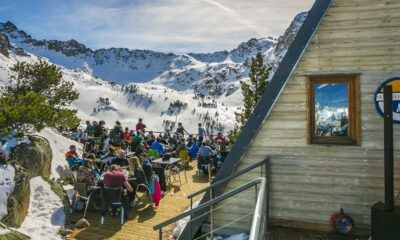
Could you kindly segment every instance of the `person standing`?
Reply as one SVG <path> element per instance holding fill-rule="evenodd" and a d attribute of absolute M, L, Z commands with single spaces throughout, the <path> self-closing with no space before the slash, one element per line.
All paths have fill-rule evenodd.
<path fill-rule="evenodd" d="M 128 127 L 126 127 L 124 133 L 124 148 L 125 150 L 128 149 L 128 148 L 131 144 L 133 139 L 131 135 Z"/>
<path fill-rule="evenodd" d="M 139 121 L 136 125 L 136 131 L 140 131 L 139 130 L 144 133 L 145 131 L 146 125 L 143 123 L 143 119 L 141 118 L 139 118 Z"/>
<path fill-rule="evenodd" d="M 206 136 L 206 132 L 204 128 L 203 128 L 201 123 L 198 123 L 198 140 L 200 144 L 201 145 L 203 141 L 203 140 Z"/>
<path fill-rule="evenodd" d="M 121 148 L 123 144 L 124 139 L 124 135 L 122 129 L 121 123 L 118 121 L 117 121 L 115 126 L 110 132 L 109 136 L 110 140 L 109 139 L 110 145 L 110 147 L 114 149 L 115 151 L 119 151 Z"/>
<path fill-rule="evenodd" d="M 181 122 L 178 122 L 178 127 L 176 131 L 176 134 L 179 135 L 179 134 L 183 136 L 184 136 L 184 132 L 185 133 L 189 134 L 184 128 Z"/>
<path fill-rule="evenodd" d="M 86 121 L 86 127 L 85 131 L 87 135 L 88 136 L 92 136 L 93 134 L 93 127 L 90 122 L 91 121 Z"/>

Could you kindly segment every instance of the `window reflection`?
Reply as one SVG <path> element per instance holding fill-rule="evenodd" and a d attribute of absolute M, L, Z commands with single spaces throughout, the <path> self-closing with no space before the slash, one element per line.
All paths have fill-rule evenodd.
<path fill-rule="evenodd" d="M 336 84 L 329 84 L 319 83 L 315 85 L 315 136 L 348 136 L 348 84 L 344 83 Z"/>

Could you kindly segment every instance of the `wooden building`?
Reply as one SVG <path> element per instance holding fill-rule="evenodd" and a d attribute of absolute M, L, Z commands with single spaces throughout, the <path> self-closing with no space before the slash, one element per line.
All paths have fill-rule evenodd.
<path fill-rule="evenodd" d="M 371 207 L 374 203 L 384 200 L 384 168 L 383 164 L 384 148 L 383 119 L 377 111 L 375 104 L 375 94 L 378 88 L 385 80 L 400 76 L 400 0 L 316 0 L 305 21 L 250 119 L 217 176 L 215 182 L 270 156 L 271 163 L 271 185 L 270 216 L 272 222 L 287 226 L 321 230 L 330 230 L 329 221 L 332 214 L 342 208 L 353 218 L 357 227 L 370 228 L 370 217 Z M 230 207 L 218 209 L 213 215 L 216 228 L 237 219 L 250 211 L 254 205 L 254 194 L 246 194 L 230 203 Z M 395 183 L 395 196 L 400 190 L 400 125 L 395 124 L 394 129 Z M 227 192 L 260 176 L 260 169 L 248 174 L 243 175 L 225 185 L 223 191 Z M 251 219 L 235 222 L 230 228 L 246 231 L 250 230 Z"/>

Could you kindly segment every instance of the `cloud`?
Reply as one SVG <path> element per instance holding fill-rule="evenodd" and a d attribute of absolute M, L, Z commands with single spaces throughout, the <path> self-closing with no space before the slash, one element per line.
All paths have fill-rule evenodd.
<path fill-rule="evenodd" d="M 24 0 L 17 1 L 3 0 L 0 3 L 0 21 L 10 19 L 19 27 L 26 31 L 34 37 L 38 38 L 67 40 L 73 38 L 93 49 L 112 47 L 125 47 L 133 49 L 149 49 L 157 51 L 190 52 L 208 52 L 233 49 L 240 43 L 254 37 L 258 38 L 271 36 L 277 37 L 283 33 L 297 13 L 307 10 L 311 7 L 314 0 L 293 1 L 289 0 L 254 0 L 250 1 L 230 0 L 133 0 L 129 1 L 119 0 L 72 0 L 68 1 L 54 0 L 38 0 L 34 1 Z"/>

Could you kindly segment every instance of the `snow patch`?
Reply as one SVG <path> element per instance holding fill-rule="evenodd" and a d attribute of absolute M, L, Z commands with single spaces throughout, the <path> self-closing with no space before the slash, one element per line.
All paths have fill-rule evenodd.
<path fill-rule="evenodd" d="M 71 184 L 67 184 L 69 185 L 63 185 L 63 188 L 66 192 L 69 199 L 71 200 L 75 192 L 74 186 Z"/>
<path fill-rule="evenodd" d="M 14 191 L 15 181 L 14 183 L 15 170 L 13 166 L 9 165 L 0 165 L 0 219 L 4 218 L 8 213 L 7 208 L 7 202 L 8 196 Z"/>
<path fill-rule="evenodd" d="M 6 235 L 7 234 L 12 232 L 8 229 L 4 228 L 3 228 L 0 227 L 0 237 L 2 235 Z"/>
<path fill-rule="evenodd" d="M 37 135 L 44 137 L 49 141 L 52 151 L 53 157 L 51 165 L 51 178 L 56 178 L 56 179 L 61 177 L 70 176 L 71 174 L 68 163 L 65 158 L 65 153 L 69 151 L 69 145 L 76 145 L 78 154 L 81 156 L 82 152 L 82 148 L 81 144 L 72 140 L 68 139 L 60 134 L 57 130 L 49 128 L 45 128 Z"/>
<path fill-rule="evenodd" d="M 224 238 L 221 236 L 219 236 L 213 237 L 213 240 L 245 240 L 249 238 L 249 235 L 246 233 L 241 233 L 239 234 L 235 234 L 230 236 L 226 238 Z M 207 237 L 206 240 L 211 240 L 211 238 L 209 237 Z"/>
<path fill-rule="evenodd" d="M 9 155 L 12 147 L 14 147 L 22 143 L 25 143 L 30 144 L 30 142 L 27 138 L 17 139 L 13 137 L 9 137 L 2 139 L 5 140 L 5 144 L 4 145 L 0 145 L 0 150 L 4 151 L 7 155 Z"/>
<path fill-rule="evenodd" d="M 180 235 L 186 226 L 190 219 L 190 216 L 188 216 L 182 219 L 178 220 L 177 225 L 173 230 L 173 235 L 174 239 L 177 239 Z M 200 204 L 200 200 L 193 202 L 193 208 L 195 208 Z M 190 210 L 190 207 L 183 211 L 186 212 Z"/>
<path fill-rule="evenodd" d="M 59 229 L 64 226 L 65 216 L 64 207 L 60 199 L 51 189 L 50 185 L 39 176 L 31 179 L 30 182 L 30 200 L 28 213 L 19 231 L 31 237 L 32 240 L 41 240 L 45 239 L 50 240 L 61 239 L 61 237 L 58 233 Z"/>

